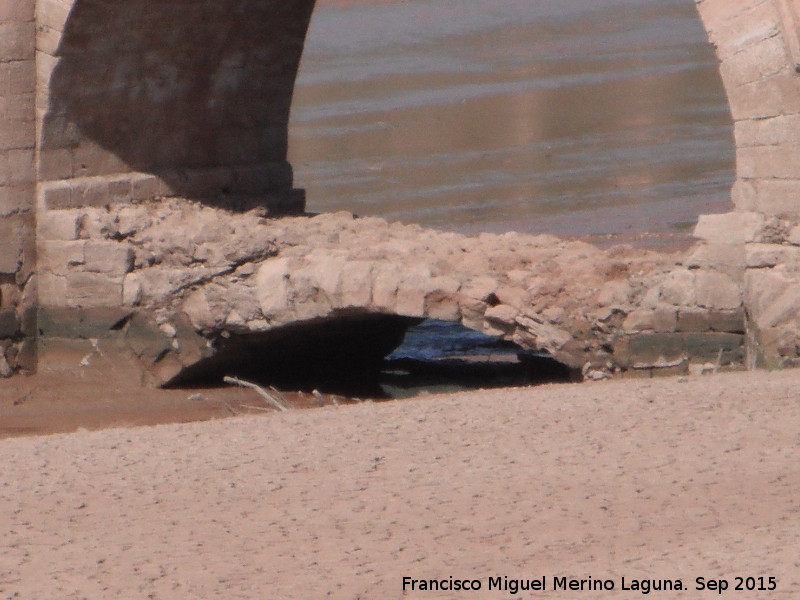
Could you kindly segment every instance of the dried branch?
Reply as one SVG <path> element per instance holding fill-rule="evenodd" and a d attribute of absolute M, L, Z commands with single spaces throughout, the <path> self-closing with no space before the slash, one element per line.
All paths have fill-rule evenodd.
<path fill-rule="evenodd" d="M 233 377 L 227 376 L 223 378 L 224 382 L 229 384 L 252 389 L 262 396 L 269 405 L 281 411 L 286 411 L 290 409 L 283 401 L 256 384 Z"/>

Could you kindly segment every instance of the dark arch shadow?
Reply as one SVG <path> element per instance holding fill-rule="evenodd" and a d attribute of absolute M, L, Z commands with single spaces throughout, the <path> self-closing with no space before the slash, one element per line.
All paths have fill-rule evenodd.
<path fill-rule="evenodd" d="M 288 121 L 295 79 L 309 21 L 316 0 L 233 0 L 222 2 L 187 0 L 106 0 L 98 1 L 76 0 L 56 53 L 57 62 L 50 82 L 49 105 L 43 119 L 41 142 L 42 152 L 55 151 L 71 158 L 71 177 L 97 176 L 132 171 L 159 175 L 176 195 L 192 197 L 204 192 L 256 194 L 292 189 L 292 170 L 286 158 Z"/>

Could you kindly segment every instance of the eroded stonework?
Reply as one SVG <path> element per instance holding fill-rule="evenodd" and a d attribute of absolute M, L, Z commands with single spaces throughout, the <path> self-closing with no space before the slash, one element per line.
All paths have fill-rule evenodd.
<path fill-rule="evenodd" d="M 798 19 L 800 0 L 697 0 L 698 10 L 717 52 L 735 126 L 738 178 L 733 191 L 734 213 L 700 218 L 695 234 L 701 243 L 685 256 L 671 257 L 622 248 L 602 252 L 583 243 L 517 235 L 466 237 L 341 215 L 274 221 L 264 216 L 303 210 L 303 193 L 295 188 L 286 153 L 288 112 L 313 0 L 237 0 L 221 3 L 90 0 L 0 0 L 0 89 L 4 110 L 0 125 L 0 376 L 24 370 L 39 368 L 121 368 L 129 363 L 109 357 L 134 356 L 131 373 L 162 383 L 214 356 L 229 338 L 265 335 L 294 325 L 368 314 L 445 318 L 540 349 L 593 376 L 716 368 L 729 364 L 789 366 L 800 358 L 800 197 L 800 95 Z"/>
<path fill-rule="evenodd" d="M 511 340 L 523 348 L 547 351 L 558 360 L 595 378 L 616 372 L 687 371 L 691 364 L 726 366 L 743 363 L 744 329 L 740 290 L 726 275 L 680 268 L 680 257 L 620 245 L 605 251 L 583 242 L 519 234 L 466 236 L 346 214 L 268 219 L 258 210 L 242 214 L 226 213 L 188 200 L 174 199 L 134 206 L 74 209 L 53 216 L 51 237 L 62 237 L 43 244 L 40 259 L 42 298 L 60 298 L 56 306 L 42 302 L 42 361 L 61 364 L 52 357 L 69 350 L 90 366 L 94 356 L 120 352 L 136 359 L 149 380 L 164 384 L 221 350 L 232 337 L 251 338 L 299 325 L 375 314 L 460 321 L 469 328 Z M 75 310 L 83 311 L 83 330 L 66 334 Z"/>

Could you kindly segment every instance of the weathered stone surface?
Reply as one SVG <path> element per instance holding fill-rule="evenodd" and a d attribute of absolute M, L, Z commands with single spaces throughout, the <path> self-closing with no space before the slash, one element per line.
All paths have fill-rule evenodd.
<path fill-rule="evenodd" d="M 700 362 L 706 361 L 711 362 L 719 360 L 722 365 L 735 364 L 742 364 L 744 357 L 744 344 L 745 340 L 744 335 L 724 333 L 689 333 L 684 339 L 687 355 L 691 356 L 693 360 Z"/>
<path fill-rule="evenodd" d="M 563 242 L 547 236 L 460 236 L 341 214 L 267 222 L 256 213 L 225 214 L 189 201 L 171 200 L 140 207 L 85 208 L 68 214 L 79 224 L 78 240 L 51 240 L 43 246 L 49 271 L 41 282 L 48 298 L 64 298 L 66 305 L 85 308 L 106 306 L 148 317 L 154 323 L 171 323 L 181 314 L 197 336 L 209 343 L 222 334 L 254 335 L 304 321 L 314 322 L 356 314 L 389 314 L 415 319 L 428 317 L 461 321 L 476 329 L 500 335 L 529 348 L 549 351 L 568 364 L 579 366 L 594 352 L 599 352 L 623 319 L 611 316 L 623 313 L 666 275 L 665 257 L 638 250 L 615 250 L 612 259 L 604 252 L 583 242 Z M 126 343 L 144 364 L 171 377 L 200 354 L 165 346 L 163 329 L 133 325 L 124 326 Z M 497 268 L 475 276 L 471 256 Z M 581 340 L 581 348 L 574 356 L 569 349 L 574 335 Z M 156 335 L 152 349 L 143 340 L 149 335 Z"/>
<path fill-rule="evenodd" d="M 686 361 L 686 353 L 684 345 L 684 338 L 683 334 L 665 333 L 642 333 L 633 335 L 627 335 L 620 338 L 614 346 L 614 357 L 617 363 L 624 368 L 666 367 L 679 365 Z"/>
<path fill-rule="evenodd" d="M 14 274 L 18 271 L 22 258 L 22 248 L 23 238 L 25 234 L 24 224 L 19 218 L 0 218 L 0 274 Z"/>
<path fill-rule="evenodd" d="M 125 11 L 108 11 L 103 3 L 0 1 L 3 120 L 0 129 L 0 310 L 14 309 L 17 328 L 4 342 L 4 360 L 19 360 L 21 335 L 29 335 L 38 288 L 44 306 L 133 308 L 177 332 L 176 314 L 201 338 L 233 331 L 248 336 L 303 319 L 337 318 L 346 313 L 381 313 L 460 320 L 471 327 L 496 331 L 528 347 L 549 348 L 567 362 L 606 360 L 602 351 L 619 332 L 740 331 L 744 297 L 755 337 L 763 336 L 762 349 L 790 361 L 797 328 L 793 294 L 798 278 L 800 171 L 795 131 L 800 120 L 800 83 L 794 70 L 800 60 L 800 42 L 794 17 L 800 7 L 798 0 L 698 1 L 699 11 L 717 51 L 736 126 L 738 177 L 732 196 L 739 212 L 700 218 L 695 233 L 704 242 L 679 268 L 668 260 L 629 251 L 603 253 L 584 243 L 516 234 L 469 238 L 341 215 L 277 224 L 262 220 L 271 209 L 302 207 L 302 191 L 293 189 L 292 170 L 286 159 L 287 124 L 293 84 L 313 1 L 244 0 L 236 11 L 214 3 L 128 1 Z M 197 358 L 172 347 L 157 363 L 161 378 Z M 208 206 L 178 201 L 166 205 L 152 200 L 176 195 L 202 199 Z M 209 210 L 212 205 L 242 212 L 260 206 L 261 210 L 237 215 Z M 772 271 L 767 278 L 742 276 L 745 269 Z M 119 77 L 107 76 L 109 56 Z M 787 215 L 777 227 L 770 217 Z M 160 76 L 148 76 L 158 64 Z"/>
<path fill-rule="evenodd" d="M 696 286 L 697 286 L 696 293 L 697 302 L 700 306 L 712 309 L 735 309 L 742 305 L 742 292 L 740 286 L 730 277 L 721 273 L 710 271 L 705 271 L 697 273 Z"/>
<path fill-rule="evenodd" d="M 737 212 L 733 213 L 706 215 L 699 216 L 694 232 L 694 236 L 711 244 L 739 244 L 752 241 L 756 233 L 761 227 L 764 221 L 763 215 L 753 212 Z"/>
<path fill-rule="evenodd" d="M 685 308 L 678 310 L 675 331 L 680 332 L 702 332 L 711 330 L 711 324 L 709 318 L 709 311 L 701 308 Z"/>
<path fill-rule="evenodd" d="M 623 324 L 623 331 L 627 333 L 636 333 L 649 330 L 654 330 L 655 326 L 654 318 L 654 314 L 653 310 L 643 309 L 632 311 L 628 316 L 627 316 Z"/>
<path fill-rule="evenodd" d="M 15 309 L 13 308 L 0 309 L 0 339 L 15 337 L 20 331 L 20 322 Z"/>
<path fill-rule="evenodd" d="M 653 315 L 654 329 L 656 333 L 666 333 L 675 331 L 677 326 L 677 315 L 678 311 L 674 306 L 659 304 L 653 310 Z"/>
<path fill-rule="evenodd" d="M 129 309 L 114 307 L 80 308 L 43 306 L 38 309 L 38 316 L 37 316 L 39 335 L 47 337 L 93 339 L 108 337 L 117 328 L 121 327 L 134 312 Z"/>
<path fill-rule="evenodd" d="M 711 310 L 698 307 L 694 308 L 682 308 L 677 311 L 677 320 L 673 331 L 680 332 L 704 332 L 711 331 L 725 333 L 745 334 L 744 310 L 740 308 L 732 310 Z"/>
<path fill-rule="evenodd" d="M 675 270 L 669 274 L 661 284 L 659 296 L 660 301 L 664 303 L 676 306 L 692 306 L 697 302 L 696 291 L 696 274 L 694 271 L 682 270 Z"/>
<path fill-rule="evenodd" d="M 770 268 L 780 264 L 789 265 L 800 265 L 800 247 L 794 246 L 774 244 L 752 243 L 746 245 L 746 263 L 748 268 Z"/>
<path fill-rule="evenodd" d="M 625 368 L 639 369 L 648 368 L 661 369 L 680 366 L 692 362 L 702 363 L 719 361 L 721 365 L 742 364 L 744 357 L 744 335 L 721 333 L 684 333 L 650 334 L 644 333 L 621 337 L 614 346 L 614 356 L 618 363 Z"/>

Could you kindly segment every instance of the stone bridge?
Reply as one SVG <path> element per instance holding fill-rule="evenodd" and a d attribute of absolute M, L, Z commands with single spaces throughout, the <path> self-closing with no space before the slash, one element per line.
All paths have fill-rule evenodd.
<path fill-rule="evenodd" d="M 3 115 L 0 135 L 0 373 L 95 366 L 132 369 L 160 384 L 227 367 L 255 355 L 276 366 L 290 353 L 312 352 L 314 339 L 364 362 L 388 350 L 408 325 L 425 316 L 453 320 L 549 353 L 592 376 L 725 365 L 792 366 L 800 355 L 798 320 L 800 304 L 800 0 L 697 0 L 696 5 L 717 52 L 735 126 L 738 177 L 732 193 L 735 211 L 699 219 L 696 248 L 678 257 L 618 247 L 603 252 L 586 244 L 518 235 L 466 237 L 340 215 L 270 219 L 278 213 L 301 213 L 305 202 L 286 159 L 288 113 L 313 0 L 232 0 L 214 3 L 133 0 L 0 0 L 0 65 Z"/>

